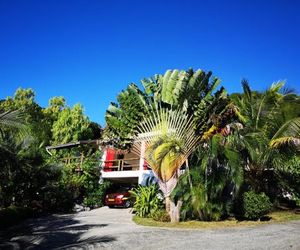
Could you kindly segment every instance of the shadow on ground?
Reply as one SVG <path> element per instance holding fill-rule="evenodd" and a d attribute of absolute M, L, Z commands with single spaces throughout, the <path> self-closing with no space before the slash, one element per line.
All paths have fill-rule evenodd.
<path fill-rule="evenodd" d="M 0 249 L 70 249 L 68 248 L 77 249 L 91 249 L 89 248 L 100 246 L 116 240 L 116 238 L 109 236 L 104 236 L 84 238 L 83 234 L 89 230 L 94 228 L 105 227 L 109 224 L 81 224 L 78 220 L 74 218 L 74 215 L 53 215 L 42 218 L 27 221 L 17 226 L 12 227 L 5 231 L 0 231 Z"/>

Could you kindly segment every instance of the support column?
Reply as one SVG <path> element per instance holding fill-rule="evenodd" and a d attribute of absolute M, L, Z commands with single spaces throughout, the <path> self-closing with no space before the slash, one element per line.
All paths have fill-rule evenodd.
<path fill-rule="evenodd" d="M 139 176 L 138 183 L 141 184 L 143 179 L 144 166 L 145 148 L 145 141 L 142 141 L 141 144 L 140 154 L 139 169 Z"/>
<path fill-rule="evenodd" d="M 99 145 L 99 150 L 102 150 L 103 152 L 101 159 L 99 163 L 100 173 L 99 184 L 102 184 L 103 183 L 102 172 L 105 165 L 105 162 L 107 154 L 106 148 L 104 148 L 102 149 Z"/>

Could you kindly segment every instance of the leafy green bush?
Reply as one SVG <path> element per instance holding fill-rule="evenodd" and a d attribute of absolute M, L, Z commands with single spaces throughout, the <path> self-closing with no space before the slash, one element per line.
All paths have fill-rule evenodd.
<path fill-rule="evenodd" d="M 159 209 L 161 210 L 156 210 L 151 213 L 150 216 L 150 217 L 156 221 L 165 222 L 170 222 L 170 216 L 166 210 Z"/>
<path fill-rule="evenodd" d="M 157 185 L 151 185 L 149 186 L 140 186 L 136 188 L 131 191 L 130 192 L 135 201 L 133 208 L 133 210 L 136 214 L 137 216 L 142 217 L 150 217 L 151 213 L 155 213 L 154 212 L 163 208 L 163 203 L 161 197 L 160 199 L 159 191 Z"/>
<path fill-rule="evenodd" d="M 249 191 L 244 193 L 243 198 L 243 204 L 244 216 L 246 219 L 255 220 L 259 219 L 261 217 L 271 211 L 272 206 L 272 204 L 270 201 L 268 196 L 264 193 L 263 192 L 258 194 L 253 191 Z"/>
<path fill-rule="evenodd" d="M 104 200 L 107 189 L 111 186 L 111 182 L 107 181 L 105 181 L 101 184 L 100 184 L 98 188 L 92 192 L 90 193 L 85 197 L 83 202 L 85 206 L 91 207 L 92 208 L 96 207 L 100 207 L 104 205 Z"/>

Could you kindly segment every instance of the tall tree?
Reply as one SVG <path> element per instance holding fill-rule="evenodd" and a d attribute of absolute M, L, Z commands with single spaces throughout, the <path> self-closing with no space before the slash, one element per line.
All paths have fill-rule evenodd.
<path fill-rule="evenodd" d="M 83 108 L 80 104 L 76 104 L 73 108 L 66 108 L 62 110 L 58 116 L 57 120 L 53 124 L 52 130 L 53 136 L 53 140 L 52 142 L 54 145 L 77 141 L 80 140 L 89 139 L 93 133 L 89 127 L 90 123 L 89 119 L 85 116 L 83 112 Z"/>
<path fill-rule="evenodd" d="M 145 158 L 159 179 L 160 186 L 168 202 L 171 202 L 169 198 L 171 191 L 176 185 L 178 177 L 177 172 L 198 143 L 206 140 L 219 131 L 229 120 L 224 118 L 225 116 L 229 117 L 231 112 L 226 92 L 223 88 L 213 94 L 213 93 L 219 82 L 218 78 L 214 78 L 210 81 L 211 72 L 206 73 L 201 70 L 194 71 L 191 69 L 187 71 L 169 70 L 163 75 L 156 75 L 151 78 L 142 80 L 144 91 L 139 90 L 135 85 L 131 85 L 118 96 L 119 104 L 114 104 L 108 108 L 106 118 L 107 124 L 106 131 L 112 132 L 110 136 L 118 136 L 121 132 L 123 137 L 119 137 L 119 145 L 123 143 L 130 145 L 134 139 L 139 140 L 138 134 L 152 134 L 146 138 L 147 144 Z M 125 141 L 123 138 L 130 139 Z M 139 150 L 140 146 L 135 149 Z M 174 204 L 170 203 L 174 208 Z"/>
<path fill-rule="evenodd" d="M 247 183 L 256 191 L 265 191 L 271 195 L 274 191 L 274 178 L 275 178 L 273 169 L 280 165 L 283 161 L 279 160 L 284 156 L 286 150 L 280 151 L 274 147 L 284 143 L 292 142 L 297 144 L 299 136 L 298 118 L 299 112 L 289 105 L 296 105 L 290 100 L 294 94 L 281 92 L 284 84 L 283 82 L 274 83 L 270 88 L 263 92 L 255 92 L 251 90 L 248 83 L 244 80 L 242 84 L 245 93 L 231 96 L 232 99 L 237 108 L 236 111 L 240 121 L 244 125 L 243 129 L 239 130 L 239 139 L 237 142 L 240 147 L 240 151 L 243 157 L 245 164 L 245 175 Z M 295 151 L 286 152 L 295 154 Z"/>

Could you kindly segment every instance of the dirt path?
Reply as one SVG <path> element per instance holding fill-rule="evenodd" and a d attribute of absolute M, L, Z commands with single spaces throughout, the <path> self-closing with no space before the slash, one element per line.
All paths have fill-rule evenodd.
<path fill-rule="evenodd" d="M 0 249 L 107 249 L 141 249 L 145 250 L 150 249 L 223 249 L 300 249 L 300 221 L 281 224 L 271 224 L 248 228 L 236 228 L 212 230 L 193 230 L 165 229 L 137 226 L 131 220 L 132 216 L 129 209 L 109 209 L 105 207 L 98 209 L 71 215 L 56 215 L 43 218 L 29 220 L 18 226 L 0 234 Z"/>

